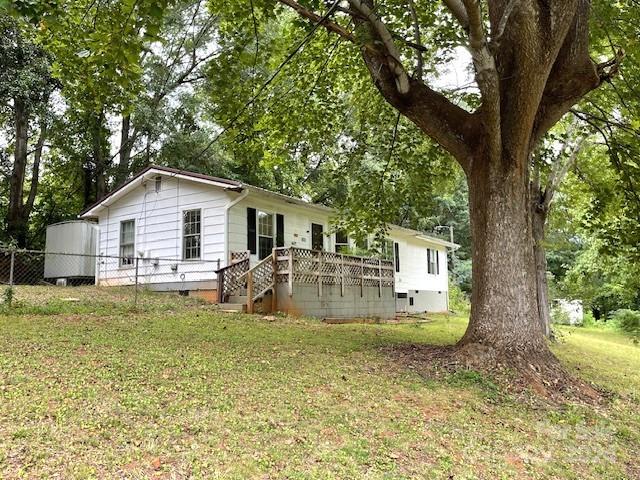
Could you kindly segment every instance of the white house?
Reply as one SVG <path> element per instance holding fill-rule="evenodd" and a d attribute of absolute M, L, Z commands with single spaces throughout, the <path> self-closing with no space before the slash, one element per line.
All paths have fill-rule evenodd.
<path fill-rule="evenodd" d="M 230 265 L 239 252 L 250 252 L 250 266 L 271 255 L 275 246 L 330 252 L 343 252 L 355 249 L 355 241 L 347 235 L 332 229 L 333 209 L 235 181 L 159 166 L 149 166 L 80 214 L 80 218 L 97 220 L 99 228 L 98 254 L 104 256 L 96 269 L 96 282 L 101 285 L 130 283 L 134 267 L 151 288 L 162 290 L 180 290 L 204 293 L 218 289 L 216 270 Z M 457 247 L 452 243 L 398 226 L 390 226 L 384 254 L 393 262 L 394 277 L 393 288 L 398 311 L 415 312 L 448 310 L 448 250 Z M 141 257 L 143 261 L 136 265 L 134 257 Z"/>

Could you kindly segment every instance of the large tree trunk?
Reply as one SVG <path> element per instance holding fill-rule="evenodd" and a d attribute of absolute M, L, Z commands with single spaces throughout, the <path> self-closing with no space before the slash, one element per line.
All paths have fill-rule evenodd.
<path fill-rule="evenodd" d="M 96 201 L 103 199 L 107 192 L 107 162 L 108 152 L 105 147 L 104 115 L 102 112 L 93 118 L 92 132 L 93 154 L 93 160 L 95 167 Z"/>
<path fill-rule="evenodd" d="M 483 362 L 485 356 L 515 358 L 519 357 L 546 358 L 549 352 L 539 321 L 537 302 L 535 267 L 533 252 L 531 215 L 526 156 L 521 159 L 498 159 L 474 158 L 473 167 L 468 173 L 470 213 L 473 247 L 472 259 L 473 263 L 472 306 L 469 326 L 459 345 L 465 353 L 474 352 L 482 357 L 477 359 Z"/>
<path fill-rule="evenodd" d="M 26 246 L 27 223 L 23 215 L 24 189 L 28 151 L 28 112 L 27 108 L 22 100 L 16 99 L 14 103 L 15 132 L 16 136 L 14 158 L 14 163 L 10 179 L 10 186 L 9 203 L 7 217 L 7 230 L 8 236 L 16 241 L 21 248 Z"/>
<path fill-rule="evenodd" d="M 546 213 L 534 210 L 532 217 L 534 258 L 536 270 L 537 298 L 538 312 L 541 327 L 544 334 L 547 338 L 551 336 L 551 320 L 549 306 L 546 253 L 543 244 L 545 235 Z"/>
<path fill-rule="evenodd" d="M 119 157 L 119 161 L 116 178 L 116 183 L 119 184 L 125 181 L 129 175 L 130 161 L 133 140 L 130 134 L 130 115 L 123 115 L 122 119 L 121 132 Z"/>

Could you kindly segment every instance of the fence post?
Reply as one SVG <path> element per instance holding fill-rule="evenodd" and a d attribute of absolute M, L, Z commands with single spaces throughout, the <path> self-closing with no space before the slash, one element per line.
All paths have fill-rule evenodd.
<path fill-rule="evenodd" d="M 134 302 L 134 306 L 138 307 L 137 306 L 138 300 L 138 283 L 139 263 L 139 259 L 137 256 L 135 259 L 135 285 Z"/>
<path fill-rule="evenodd" d="M 378 258 L 378 283 L 379 297 L 382 297 L 382 273 L 381 264 L 382 262 L 380 258 Z"/>
<path fill-rule="evenodd" d="M 360 290 L 361 298 L 363 297 L 364 281 L 364 259 L 362 256 L 360 259 Z"/>
<path fill-rule="evenodd" d="M 12 305 L 12 300 L 14 292 L 13 293 L 14 281 L 14 277 L 15 255 L 15 251 L 16 250 L 12 249 L 10 255 L 10 261 L 9 284 L 9 291 L 7 297 L 7 302 L 9 307 L 13 306 Z"/>
<path fill-rule="evenodd" d="M 14 275 L 15 255 L 15 250 L 12 249 L 10 255 L 10 263 L 9 282 L 9 286 L 13 288 L 14 280 Z"/>

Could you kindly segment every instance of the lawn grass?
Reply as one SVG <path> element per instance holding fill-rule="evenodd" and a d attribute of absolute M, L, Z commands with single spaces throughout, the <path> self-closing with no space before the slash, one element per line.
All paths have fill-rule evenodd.
<path fill-rule="evenodd" d="M 609 479 L 639 478 L 640 466 L 640 349 L 616 332 L 565 327 L 553 351 L 576 373 L 612 391 L 612 401 L 600 408 L 572 405 L 557 407 L 517 402 L 487 378 L 471 371 L 434 379 L 427 378 L 391 359 L 387 345 L 409 343 L 451 344 L 459 338 L 467 324 L 465 318 L 436 316 L 433 322 L 413 325 L 327 325 L 311 320 L 219 313 L 212 307 L 188 299 L 144 293 L 144 310 L 120 306 L 131 292 L 122 290 L 106 293 L 88 287 L 81 302 L 44 301 L 37 289 L 22 292 L 18 311 L 0 313 L 0 478 L 282 478 Z"/>

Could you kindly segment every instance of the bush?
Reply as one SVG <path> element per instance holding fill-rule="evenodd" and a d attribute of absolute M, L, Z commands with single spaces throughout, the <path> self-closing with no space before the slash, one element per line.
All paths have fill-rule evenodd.
<path fill-rule="evenodd" d="M 551 306 L 550 313 L 552 323 L 566 325 L 570 325 L 570 318 L 568 313 L 562 308 L 558 305 Z"/>
<path fill-rule="evenodd" d="M 470 310 L 470 303 L 469 299 L 459 286 L 452 281 L 449 281 L 449 310 L 455 313 L 468 313 Z"/>
<path fill-rule="evenodd" d="M 635 343 L 640 342 L 640 312 L 627 309 L 621 309 L 614 312 L 611 316 L 612 319 L 623 332 L 631 336 Z"/>
<path fill-rule="evenodd" d="M 590 310 L 584 312 L 582 324 L 583 327 L 591 327 L 596 325 L 596 321 L 594 316 L 592 312 Z"/>

